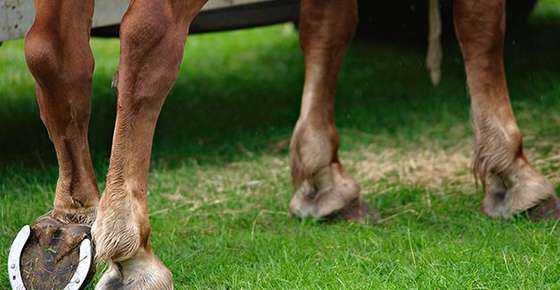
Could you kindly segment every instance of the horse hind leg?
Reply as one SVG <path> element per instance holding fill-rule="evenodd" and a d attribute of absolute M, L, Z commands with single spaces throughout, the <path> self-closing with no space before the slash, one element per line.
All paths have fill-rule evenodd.
<path fill-rule="evenodd" d="M 360 186 L 343 168 L 337 154 L 339 140 L 334 121 L 336 80 L 346 48 L 352 37 L 357 21 L 357 2 L 353 0 L 326 0 L 322 1 L 304 0 L 301 2 L 300 19 L 300 40 L 305 59 L 305 82 L 300 115 L 294 130 L 290 146 L 290 162 L 293 182 L 295 189 L 290 205 L 290 211 L 297 216 L 302 217 L 324 218 L 335 217 L 362 222 L 373 216 L 360 195 Z"/>
<path fill-rule="evenodd" d="M 506 218 L 519 213 L 527 211 L 529 217 L 534 219 L 549 218 L 560 219 L 560 205 L 553 186 L 544 176 L 532 167 L 523 152 L 521 133 L 514 116 L 507 89 L 503 59 L 503 47 L 505 31 L 505 0 L 477 1 L 456 0 L 454 4 L 455 25 L 465 64 L 470 95 L 475 136 L 474 174 L 482 181 L 486 194 L 481 206 L 482 211 L 489 216 Z"/>

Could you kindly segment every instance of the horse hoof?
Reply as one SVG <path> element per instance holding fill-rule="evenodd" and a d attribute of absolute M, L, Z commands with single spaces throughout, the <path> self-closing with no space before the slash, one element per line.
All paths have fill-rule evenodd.
<path fill-rule="evenodd" d="M 130 259 L 118 262 L 109 262 L 109 268 L 100 279 L 95 288 L 97 290 L 134 290 L 138 289 L 147 290 L 173 290 L 172 274 L 159 259 L 151 251 L 147 252 L 143 249 Z"/>
<path fill-rule="evenodd" d="M 86 225 L 76 224 L 65 224 L 49 216 L 41 218 L 32 226 L 25 226 L 19 233 L 11 247 L 9 259 L 10 280 L 13 289 L 80 289 L 85 286 L 94 273 L 93 260 L 94 255 L 91 242 L 90 227 Z"/>
<path fill-rule="evenodd" d="M 351 203 L 348 207 L 337 212 L 328 217 L 329 219 L 336 220 L 342 220 L 350 222 L 361 223 L 370 223 L 368 222 L 378 223 L 381 221 L 381 217 L 378 211 L 372 208 L 364 201 L 360 198 Z"/>
<path fill-rule="evenodd" d="M 530 220 L 534 221 L 547 220 L 560 220 L 560 199 L 555 195 L 553 195 L 536 206 L 528 210 L 527 209 L 527 214 Z"/>

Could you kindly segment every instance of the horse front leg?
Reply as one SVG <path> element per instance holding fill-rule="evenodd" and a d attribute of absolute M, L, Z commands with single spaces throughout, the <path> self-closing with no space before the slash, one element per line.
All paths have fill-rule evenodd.
<path fill-rule="evenodd" d="M 36 94 L 41 118 L 55 149 L 58 163 L 59 171 L 52 211 L 37 220 L 32 226 L 31 234 L 22 255 L 21 266 L 22 278 L 28 288 L 45 289 L 64 287 L 72 275 L 79 261 L 77 256 L 79 245 L 89 234 L 99 200 L 99 194 L 92 164 L 88 142 L 88 131 L 94 61 L 89 44 L 90 25 L 93 12 L 93 0 L 77 1 L 38 1 L 34 2 L 36 10 L 35 20 L 25 39 L 25 54 L 27 65 L 36 82 Z M 56 271 L 61 274 L 50 278 L 52 271 Z M 50 254 L 46 254 L 46 249 L 50 249 Z"/>
<path fill-rule="evenodd" d="M 150 235 L 147 194 L 148 188 L 148 175 L 152 144 L 156 122 L 165 99 L 176 79 L 183 56 L 183 51 L 189 25 L 204 3 L 203 0 L 184 1 L 180 0 L 168 1 L 134 0 L 131 4 L 123 19 L 121 26 L 121 54 L 117 79 L 118 101 L 116 122 L 106 188 L 102 197 L 92 231 L 98 259 L 105 260 L 111 266 L 98 283 L 96 289 L 147 289 L 160 290 L 173 288 L 172 277 L 170 272 L 154 253 L 149 241 Z"/>

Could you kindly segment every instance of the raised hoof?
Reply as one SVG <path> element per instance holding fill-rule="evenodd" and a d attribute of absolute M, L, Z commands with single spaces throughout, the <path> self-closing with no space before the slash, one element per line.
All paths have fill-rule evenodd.
<path fill-rule="evenodd" d="M 560 220 L 560 199 L 555 195 L 553 195 L 536 206 L 527 210 L 527 215 L 529 219 L 533 221 L 548 220 Z"/>
<path fill-rule="evenodd" d="M 23 250 L 20 263 L 22 280 L 27 289 L 63 289 L 71 283 L 76 283 L 81 284 L 83 288 L 89 281 L 71 281 L 74 274 L 80 262 L 80 244 L 86 238 L 91 240 L 90 230 L 90 226 L 78 224 L 65 224 L 49 216 L 40 218 L 32 227 L 31 234 Z M 85 280 L 89 280 L 93 276 L 95 267 L 91 266 L 88 274 Z M 94 256 L 93 253 L 88 253 L 90 258 Z"/>
<path fill-rule="evenodd" d="M 332 214 L 327 217 L 328 220 L 341 220 L 350 222 L 361 223 L 378 223 L 381 221 L 381 217 L 378 211 L 370 207 L 366 202 L 361 199 L 358 199 L 353 202 L 347 207 L 339 211 Z"/>

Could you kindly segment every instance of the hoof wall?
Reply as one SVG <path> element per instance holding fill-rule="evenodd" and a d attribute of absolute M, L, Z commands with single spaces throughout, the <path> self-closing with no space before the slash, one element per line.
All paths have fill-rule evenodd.
<path fill-rule="evenodd" d="M 553 195 L 536 206 L 526 211 L 528 216 L 530 220 L 534 221 L 547 220 L 560 220 L 560 200 L 557 196 Z"/>
<path fill-rule="evenodd" d="M 329 220 L 342 220 L 350 222 L 361 223 L 370 223 L 368 222 L 378 223 L 381 221 L 381 217 L 377 210 L 370 207 L 366 202 L 361 199 L 358 199 L 353 202 L 347 207 L 333 214 L 328 217 Z"/>

